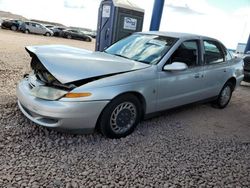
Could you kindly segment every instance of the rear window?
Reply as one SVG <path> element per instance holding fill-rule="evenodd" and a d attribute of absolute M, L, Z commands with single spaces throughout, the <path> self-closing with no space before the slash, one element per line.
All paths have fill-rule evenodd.
<path fill-rule="evenodd" d="M 225 60 L 224 54 L 221 46 L 218 42 L 214 41 L 205 40 L 204 43 L 204 47 L 205 53 L 204 57 L 206 65 L 207 64 L 215 64 L 224 62 Z"/>

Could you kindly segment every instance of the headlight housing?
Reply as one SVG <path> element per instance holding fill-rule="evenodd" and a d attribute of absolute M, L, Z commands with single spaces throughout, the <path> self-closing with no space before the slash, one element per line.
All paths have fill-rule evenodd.
<path fill-rule="evenodd" d="M 37 86 L 39 87 L 35 87 L 31 89 L 31 95 L 32 95 L 38 98 L 49 100 L 56 100 L 62 97 L 68 93 L 68 91 L 58 89 L 50 87 L 44 86 Z"/>
<path fill-rule="evenodd" d="M 54 88 L 45 86 L 39 86 L 31 89 L 31 95 L 32 95 L 38 98 L 49 100 L 57 100 L 63 97 L 66 98 L 76 98 L 87 97 L 92 95 L 92 93 L 88 92 L 76 93 Z"/>

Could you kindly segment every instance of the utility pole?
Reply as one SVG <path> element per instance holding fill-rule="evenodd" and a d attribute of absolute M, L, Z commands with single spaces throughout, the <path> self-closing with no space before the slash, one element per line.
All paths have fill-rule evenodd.
<path fill-rule="evenodd" d="M 153 11 L 151 21 L 150 27 L 150 31 L 157 31 L 159 30 L 162 14 L 165 0 L 155 0 L 154 3 Z"/>

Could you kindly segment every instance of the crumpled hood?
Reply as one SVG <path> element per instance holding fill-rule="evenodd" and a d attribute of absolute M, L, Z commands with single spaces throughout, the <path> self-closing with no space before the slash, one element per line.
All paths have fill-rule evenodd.
<path fill-rule="evenodd" d="M 126 59 L 108 54 L 101 52 L 94 52 L 68 46 L 58 45 L 48 45 L 44 46 L 29 46 L 25 48 L 31 55 L 35 54 L 40 61 L 47 70 L 59 81 L 63 84 L 94 77 L 126 72 L 145 68 L 150 66 L 150 65 Z"/>

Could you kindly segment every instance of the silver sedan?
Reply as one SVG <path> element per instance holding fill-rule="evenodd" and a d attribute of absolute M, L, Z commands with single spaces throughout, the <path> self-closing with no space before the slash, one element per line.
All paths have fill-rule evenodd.
<path fill-rule="evenodd" d="M 232 58 L 224 46 L 218 40 L 201 36 L 179 33 L 148 32 L 146 33 L 136 33 L 114 44 L 102 52 L 93 52 L 67 46 L 54 45 L 48 46 L 30 46 L 25 48 L 31 57 L 31 64 L 32 72 L 21 80 L 17 87 L 18 105 L 23 114 L 38 125 L 77 132 L 89 133 L 97 129 L 110 138 L 120 138 L 132 133 L 136 126 L 143 118 L 164 110 L 187 104 L 210 99 L 217 108 L 224 108 L 229 102 L 233 91 L 243 78 L 243 63 L 240 59 Z"/>

